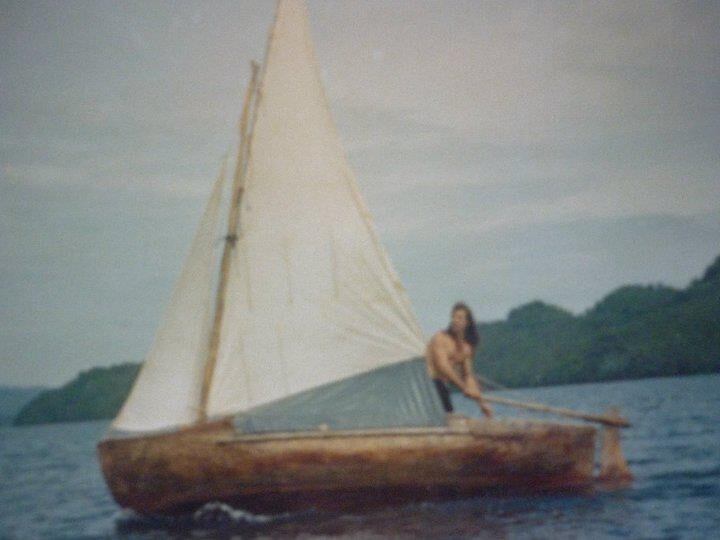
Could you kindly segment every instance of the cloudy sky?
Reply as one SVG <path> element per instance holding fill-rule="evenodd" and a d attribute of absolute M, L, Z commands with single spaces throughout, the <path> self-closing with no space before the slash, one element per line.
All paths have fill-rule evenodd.
<path fill-rule="evenodd" d="M 351 162 L 382 239 L 408 289 L 424 330 L 429 332 L 445 324 L 449 305 L 459 298 L 470 302 L 480 320 L 500 319 L 517 305 L 539 298 L 581 314 L 615 287 L 629 283 L 687 285 L 720 251 L 720 2 L 585 2 L 373 1 L 309 0 L 311 24 L 328 97 Z M 143 359 L 223 156 L 233 144 L 250 59 L 261 60 L 274 8 L 272 1 L 207 2 L 1 1 L 0 11 L 0 384 L 61 384 L 90 367 Z"/>

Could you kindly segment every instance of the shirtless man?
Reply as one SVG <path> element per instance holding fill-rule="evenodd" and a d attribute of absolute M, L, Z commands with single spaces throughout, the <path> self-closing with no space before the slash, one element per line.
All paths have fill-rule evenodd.
<path fill-rule="evenodd" d="M 479 341 L 479 337 L 471 311 L 468 306 L 462 303 L 458 303 L 453 306 L 450 324 L 446 330 L 438 331 L 429 342 L 426 351 L 426 356 L 428 372 L 437 389 L 446 412 L 452 412 L 453 410 L 447 383 L 451 382 L 456 386 L 468 397 L 477 401 L 482 411 L 488 418 L 492 417 L 492 409 L 483 399 L 480 391 L 480 387 L 474 375 L 472 366 L 475 349 Z"/>

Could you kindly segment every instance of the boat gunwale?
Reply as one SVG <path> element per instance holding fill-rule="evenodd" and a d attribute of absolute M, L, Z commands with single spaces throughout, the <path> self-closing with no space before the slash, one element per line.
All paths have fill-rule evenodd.
<path fill-rule="evenodd" d="M 238 442 L 259 442 L 298 439 L 318 439 L 341 438 L 376 437 L 396 436 L 400 437 L 411 436 L 440 435 L 440 436 L 469 434 L 470 430 L 449 426 L 430 426 L 428 427 L 412 427 L 402 428 L 398 427 L 386 428 L 360 429 L 336 430 L 331 429 L 254 433 L 245 433 L 239 432 L 226 439 L 216 441 L 216 444 L 230 444 Z"/>
<path fill-rule="evenodd" d="M 118 434 L 105 437 L 97 444 L 156 439 L 196 437 L 206 439 L 211 439 L 214 444 L 221 445 L 244 443 L 256 444 L 279 441 L 356 438 L 411 437 L 436 436 L 444 437 L 453 436 L 470 436 L 474 437 L 485 436 L 522 435 L 531 434 L 523 431 L 518 433 L 517 430 L 559 429 L 564 430 L 569 429 L 597 433 L 596 427 L 584 424 L 528 419 L 488 420 L 469 417 L 461 417 L 452 423 L 441 426 L 422 426 L 351 429 L 322 429 L 250 433 L 239 432 L 236 427 L 230 424 L 206 431 L 182 430 L 166 432 L 142 434 Z"/>
<path fill-rule="evenodd" d="M 549 429 L 577 429 L 585 431 L 596 432 L 596 428 L 587 425 L 528 420 L 487 420 L 468 418 L 455 425 L 419 427 L 401 427 L 337 430 L 329 429 L 256 433 L 236 433 L 227 438 L 215 441 L 216 444 L 230 444 L 240 442 L 257 443 L 283 440 L 306 439 L 353 438 L 368 437 L 447 436 L 468 435 L 472 436 L 491 435 L 506 435 L 511 434 L 512 428 Z M 483 427 L 491 427 L 483 433 Z"/>

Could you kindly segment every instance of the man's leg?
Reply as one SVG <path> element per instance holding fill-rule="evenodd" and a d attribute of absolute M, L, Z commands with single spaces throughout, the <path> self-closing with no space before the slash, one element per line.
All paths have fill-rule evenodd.
<path fill-rule="evenodd" d="M 447 413 L 453 412 L 453 408 L 450 397 L 449 391 L 447 387 L 444 382 L 438 379 L 432 379 L 435 385 L 441 400 L 443 407 Z"/>

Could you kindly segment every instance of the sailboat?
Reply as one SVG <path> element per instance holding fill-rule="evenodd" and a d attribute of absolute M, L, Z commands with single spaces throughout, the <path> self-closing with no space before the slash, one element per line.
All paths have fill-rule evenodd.
<path fill-rule="evenodd" d="M 422 360 L 426 343 L 407 294 L 380 240 L 349 165 L 328 108 L 311 39 L 306 6 L 301 0 L 279 0 L 262 65 L 252 64 L 252 75 L 243 105 L 239 146 L 232 175 L 221 169 L 152 344 L 129 396 L 98 447 L 100 466 L 116 503 L 144 514 L 185 512 L 216 500 L 259 513 L 314 508 L 342 508 L 374 503 L 473 495 L 485 491 L 585 489 L 594 482 L 596 431 L 594 426 L 523 420 L 492 420 L 445 414 Z"/>

